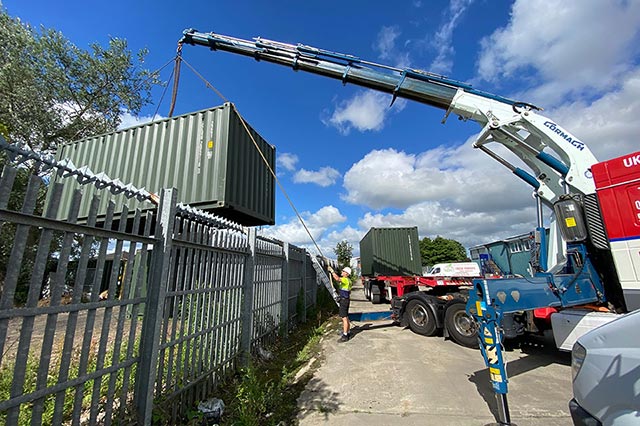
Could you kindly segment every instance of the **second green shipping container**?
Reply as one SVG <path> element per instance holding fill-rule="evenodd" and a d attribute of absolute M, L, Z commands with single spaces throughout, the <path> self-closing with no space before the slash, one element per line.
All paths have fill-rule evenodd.
<path fill-rule="evenodd" d="M 371 228 L 360 242 L 360 250 L 362 275 L 372 277 L 381 275 L 394 276 L 410 276 L 421 275 L 422 271 L 418 231 L 417 227 L 403 227 L 401 228 Z"/>

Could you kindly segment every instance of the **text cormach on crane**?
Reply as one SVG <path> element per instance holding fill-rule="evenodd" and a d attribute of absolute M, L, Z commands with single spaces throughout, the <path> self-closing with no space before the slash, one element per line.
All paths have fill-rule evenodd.
<path fill-rule="evenodd" d="M 481 91 L 465 83 L 420 70 L 396 68 L 363 60 L 358 57 L 299 44 L 295 45 L 258 38 L 249 40 L 186 29 L 179 43 L 203 46 L 289 67 L 390 94 L 392 104 L 397 97 L 445 109 L 443 124 L 451 114 L 480 124 L 481 130 L 473 145 L 490 156 L 532 187 L 538 208 L 535 242 L 538 255 L 532 261 L 531 278 L 476 279 L 468 295 L 467 312 L 477 319 L 477 334 L 497 398 L 500 424 L 510 424 L 507 402 L 507 376 L 501 348 L 503 338 L 541 327 L 532 312 L 540 308 L 555 308 L 551 324 L 574 324 L 594 313 L 593 306 L 611 313 L 589 317 L 592 328 L 611 320 L 618 314 L 640 308 L 640 152 L 599 163 L 584 142 L 552 120 L 539 114 L 539 107 Z M 502 145 L 518 157 L 529 170 L 518 167 L 489 148 L 490 143 Z M 553 327 L 558 347 L 569 349 L 580 334 L 575 332 L 561 334 Z M 551 209 L 548 236 L 544 228 L 543 207 Z"/>

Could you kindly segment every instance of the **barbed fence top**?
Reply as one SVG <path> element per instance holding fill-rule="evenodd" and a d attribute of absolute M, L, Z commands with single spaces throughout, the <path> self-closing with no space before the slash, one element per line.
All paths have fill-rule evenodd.
<path fill-rule="evenodd" d="M 143 188 L 138 188 L 131 184 L 127 184 L 118 179 L 113 179 L 103 172 L 95 173 L 86 166 L 80 167 L 75 166 L 71 160 L 65 159 L 58 161 L 52 154 L 43 154 L 33 151 L 29 146 L 10 143 L 0 134 L 0 148 L 7 152 L 10 160 L 18 166 L 32 162 L 37 163 L 39 172 L 51 171 L 63 178 L 72 177 L 81 185 L 93 184 L 98 189 L 107 189 L 114 195 L 121 194 L 130 199 L 149 202 L 156 206 L 159 202 L 159 196 Z M 178 203 L 177 212 L 180 216 L 199 221 L 210 226 L 246 233 L 246 229 L 243 225 L 182 203 Z"/>

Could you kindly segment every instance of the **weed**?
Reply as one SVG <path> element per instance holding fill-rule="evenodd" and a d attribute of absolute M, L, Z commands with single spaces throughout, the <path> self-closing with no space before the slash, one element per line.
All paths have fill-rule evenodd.
<path fill-rule="evenodd" d="M 323 414 L 328 414 L 332 412 L 332 410 L 331 409 L 320 404 L 318 404 L 317 407 L 318 412 L 322 413 Z"/>
<path fill-rule="evenodd" d="M 275 354 L 274 359 L 268 362 L 263 362 L 254 359 L 248 367 L 219 387 L 222 399 L 229 402 L 223 421 L 223 425 L 237 425 L 242 426 L 291 424 L 297 413 L 297 400 L 312 374 L 306 374 L 294 381 L 297 372 L 315 356 L 317 356 L 320 340 L 326 329 L 324 320 L 319 326 L 310 321 L 298 327 L 287 339 L 278 340 L 270 350 Z M 325 320 L 330 312 L 319 310 L 319 319 Z"/>
<path fill-rule="evenodd" d="M 76 403 L 81 404 L 81 411 L 86 414 L 91 407 L 93 387 L 98 385 L 93 378 L 74 387 L 70 387 L 58 394 L 51 394 L 38 401 L 42 404 L 42 424 L 52 424 L 57 398 L 63 398 L 62 405 L 62 420 L 70 420 Z M 67 379 L 62 379 L 62 383 L 79 377 L 80 375 L 96 371 L 98 361 L 97 346 L 93 344 L 86 356 L 86 371 L 80 372 L 82 352 L 81 348 L 74 348 L 67 372 Z M 101 397 L 99 400 L 98 413 L 104 413 L 110 384 L 113 383 L 114 395 L 121 395 L 125 376 L 125 370 L 120 369 L 111 376 L 105 375 L 100 377 L 99 393 Z M 25 371 L 25 378 L 22 393 L 27 395 L 36 391 L 38 386 L 38 374 L 41 360 L 39 352 L 28 355 Z M 6 400 L 10 399 L 14 376 L 15 362 L 6 362 L 0 369 L 0 400 Z M 62 360 L 61 349 L 59 348 L 53 351 L 45 386 L 49 388 L 58 384 Z M 32 410 L 35 402 L 21 404 L 18 419 L 18 426 L 31 425 Z M 120 352 L 115 360 L 124 361 L 126 357 L 126 344 L 123 344 Z M 129 384 L 135 377 L 136 363 L 127 371 Z M 114 354 L 113 348 L 106 353 L 105 360 L 111 361 Z M 5 424 L 7 412 L 1 412 L 0 417 L 0 424 Z M 120 405 L 117 396 L 114 401 L 114 408 Z"/>

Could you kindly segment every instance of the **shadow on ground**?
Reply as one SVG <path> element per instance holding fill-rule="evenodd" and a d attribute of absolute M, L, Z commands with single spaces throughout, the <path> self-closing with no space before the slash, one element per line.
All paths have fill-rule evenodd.
<path fill-rule="evenodd" d="M 558 350 L 553 342 L 546 337 L 531 336 L 513 341 L 508 341 L 505 345 L 505 351 L 510 352 L 518 350 L 525 354 L 525 357 L 507 362 L 507 374 L 508 378 L 512 378 L 530 371 L 553 364 L 571 365 L 571 353 Z M 491 383 L 488 368 L 476 371 L 467 379 L 475 385 L 478 392 L 482 397 L 498 423 L 498 407 L 495 393 Z"/>
<path fill-rule="evenodd" d="M 324 415 L 324 419 L 328 420 L 330 414 L 336 413 L 339 409 L 341 403 L 339 397 L 339 393 L 331 391 L 327 386 L 325 382 L 317 378 L 312 378 L 307 384 L 305 390 L 300 397 L 298 402 L 299 412 L 297 416 L 299 420 L 303 419 L 314 413 L 320 413 Z"/>
<path fill-rule="evenodd" d="M 385 328 L 396 327 L 397 325 L 391 322 L 386 322 L 377 324 L 371 323 L 366 323 L 352 326 L 350 330 L 351 338 L 352 339 L 359 334 L 367 331 Z"/>

